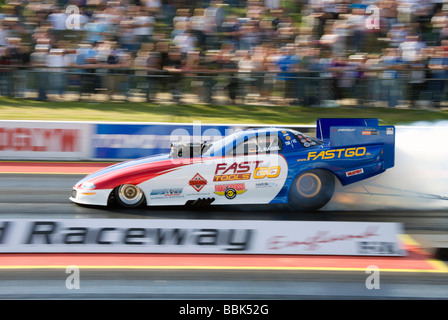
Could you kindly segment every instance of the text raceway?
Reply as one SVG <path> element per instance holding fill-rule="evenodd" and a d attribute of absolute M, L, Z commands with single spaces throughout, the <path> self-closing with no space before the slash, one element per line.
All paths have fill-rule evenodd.
<path fill-rule="evenodd" d="M 269 221 L 207 220 L 81 219 L 59 219 L 51 220 L 9 219 L 0 221 L 0 252 L 5 253 L 180 253 L 203 254 L 254 254 L 325 255 L 402 256 L 407 253 L 400 239 L 404 227 L 399 223 L 357 222 Z M 0 159 L 14 161 L 20 160 L 73 161 L 114 161 L 131 159 L 169 152 L 171 142 L 201 141 L 212 141 L 248 127 L 247 125 L 225 125 L 137 123 L 47 122 L 21 121 L 0 121 Z M 314 126 L 288 126 L 306 133 L 314 131 Z"/>

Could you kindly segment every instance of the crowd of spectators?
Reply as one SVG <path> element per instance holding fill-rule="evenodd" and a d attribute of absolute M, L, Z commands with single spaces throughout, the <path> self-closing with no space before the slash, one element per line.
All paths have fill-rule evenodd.
<path fill-rule="evenodd" d="M 430 101 L 437 107 L 448 98 L 448 0 L 213 0 L 209 1 L 141 0 L 7 0 L 0 15 L 0 95 L 21 98 L 33 91 L 38 100 L 62 98 L 68 92 L 77 92 L 80 98 L 102 93 L 112 100 L 118 93 L 127 97 L 134 92 L 140 92 L 147 101 L 154 101 L 159 93 L 168 93 L 173 101 L 180 103 L 187 92 L 210 104 L 219 93 L 232 103 L 245 103 L 248 99 L 256 98 L 259 103 L 282 103 L 308 105 L 321 105 L 351 98 L 366 104 L 381 102 L 394 108 L 405 101 L 415 107 L 418 101 Z"/>

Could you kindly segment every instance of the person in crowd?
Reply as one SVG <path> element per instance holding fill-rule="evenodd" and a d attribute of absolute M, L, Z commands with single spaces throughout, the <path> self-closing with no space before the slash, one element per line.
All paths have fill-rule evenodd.
<path fill-rule="evenodd" d="M 417 35 L 409 35 L 405 37 L 405 41 L 400 44 L 398 48 L 401 53 L 401 57 L 404 62 L 410 64 L 416 60 L 420 60 L 421 56 L 421 50 L 427 47 L 425 43 L 421 41 L 419 36 Z"/>
<path fill-rule="evenodd" d="M 215 50 L 219 49 L 219 34 L 221 31 L 221 27 L 224 20 L 225 12 L 223 8 L 223 3 L 219 0 L 211 0 L 209 6 L 205 9 L 204 14 L 205 26 L 206 24 L 207 41 L 206 45 L 208 50 Z"/>
<path fill-rule="evenodd" d="M 124 20 L 120 22 L 120 28 L 118 38 L 118 42 L 121 48 L 125 49 L 126 50 L 132 54 L 135 54 L 137 51 L 139 46 L 138 37 L 135 33 L 134 30 L 134 26 L 132 20 Z"/>
<path fill-rule="evenodd" d="M 177 9 L 176 11 L 176 15 L 173 19 L 173 25 L 175 28 L 176 23 L 179 22 L 189 23 L 191 19 L 191 16 L 190 9 L 186 8 L 181 8 L 183 9 Z"/>
<path fill-rule="evenodd" d="M 225 42 L 221 45 L 221 49 L 217 52 L 216 57 L 216 61 L 219 66 L 219 69 L 222 76 L 221 78 L 224 78 L 224 84 L 223 88 L 225 93 L 232 104 L 235 104 L 237 95 L 238 85 L 238 79 L 236 75 L 238 68 L 237 64 L 235 60 L 235 44 L 231 42 Z"/>
<path fill-rule="evenodd" d="M 393 25 L 388 33 L 388 36 L 389 46 L 393 48 L 396 48 L 400 46 L 400 44 L 406 41 L 406 36 L 410 35 L 409 34 L 409 30 L 406 26 L 405 24 L 395 24 Z"/>
<path fill-rule="evenodd" d="M 254 48 L 251 59 L 253 69 L 252 71 L 255 93 L 259 100 L 268 101 L 267 95 L 270 90 L 268 86 L 270 85 L 268 82 L 269 79 L 266 79 L 265 76 L 268 71 L 267 66 L 267 61 L 266 61 L 269 50 L 267 47 L 259 46 Z"/>
<path fill-rule="evenodd" d="M 239 49 L 239 43 L 240 25 L 238 19 L 238 17 L 233 15 L 230 15 L 226 16 L 221 26 L 221 39 L 222 43 L 228 43 L 232 45 L 234 49 Z"/>
<path fill-rule="evenodd" d="M 246 50 L 241 50 L 237 53 L 238 61 L 238 69 L 239 89 L 239 93 L 241 97 L 243 104 L 247 100 L 248 94 L 253 92 L 254 83 L 255 79 L 253 76 L 254 66 L 254 62 L 251 57 L 250 51 Z"/>
<path fill-rule="evenodd" d="M 429 72 L 430 74 L 429 89 L 431 93 L 431 97 L 433 102 L 436 107 L 440 107 L 442 101 L 446 101 L 447 95 L 448 83 L 447 85 L 448 73 L 448 50 L 443 47 L 437 47 L 433 52 L 428 63 Z"/>
<path fill-rule="evenodd" d="M 218 77 L 220 72 L 219 51 L 215 50 L 209 50 L 203 54 L 201 63 L 203 72 L 206 77 L 203 80 L 204 89 L 203 92 L 203 100 L 207 103 L 211 104 L 215 103 L 214 96 L 214 92 Z"/>
<path fill-rule="evenodd" d="M 66 61 L 64 57 L 65 53 L 64 49 L 50 49 L 49 54 L 47 55 L 45 64 L 47 68 L 47 73 L 49 77 L 50 86 L 59 97 L 62 98 L 65 92 L 66 88 Z"/>
<path fill-rule="evenodd" d="M 133 63 L 133 67 L 135 70 L 136 85 L 137 89 L 143 91 L 145 94 L 145 98 L 147 102 L 150 102 L 151 100 L 150 90 L 152 85 L 150 80 L 149 73 L 151 70 L 151 63 L 152 55 L 154 48 L 154 43 L 146 43 L 141 46 L 143 47 L 138 51 Z"/>
<path fill-rule="evenodd" d="M 239 40 L 239 46 L 240 50 L 250 51 L 252 48 L 260 44 L 261 39 L 260 38 L 260 33 L 258 20 L 249 20 L 241 26 Z"/>
<path fill-rule="evenodd" d="M 94 43 L 106 40 L 105 38 L 106 32 L 106 26 L 104 22 L 98 16 L 94 16 L 89 22 L 85 24 L 84 28 L 86 36 L 85 40 L 89 43 L 93 44 Z"/>
<path fill-rule="evenodd" d="M 296 98 L 295 91 L 297 87 L 297 78 L 298 66 L 300 61 L 295 51 L 295 47 L 291 46 L 286 46 L 282 48 L 282 53 L 280 57 L 277 62 L 277 66 L 280 71 L 278 78 L 278 80 L 283 82 L 284 86 L 284 98 L 287 103 L 297 103 L 294 101 Z"/>
<path fill-rule="evenodd" d="M 322 72 L 319 72 L 319 99 L 324 102 L 328 104 L 329 103 L 334 103 L 336 99 L 335 90 L 335 81 L 333 70 L 335 64 L 333 56 L 332 51 L 328 50 L 321 50 L 321 53 L 319 61 L 319 65 L 318 69 Z"/>
<path fill-rule="evenodd" d="M 116 42 L 109 42 L 109 46 L 106 52 L 105 57 L 105 63 L 107 75 L 106 80 L 105 78 L 106 83 L 107 93 L 109 100 L 112 100 L 114 95 L 119 91 L 120 78 L 118 74 L 118 69 L 120 68 L 121 64 L 119 52 L 116 47 Z"/>
<path fill-rule="evenodd" d="M 38 92 L 38 96 L 37 100 L 42 101 L 47 100 L 47 83 L 48 79 L 46 65 L 47 58 L 49 51 L 50 47 L 48 41 L 41 40 L 35 47 L 34 52 L 30 56 L 30 64 L 32 68 L 33 66 L 33 71 L 36 76 L 35 78 L 35 82 L 37 86 Z"/>
<path fill-rule="evenodd" d="M 8 40 L 6 39 L 10 38 L 9 30 L 3 21 L 0 20 L 0 46 L 7 46 L 8 42 Z"/>
<path fill-rule="evenodd" d="M 160 78 L 155 77 L 160 75 L 161 57 L 160 53 L 155 50 L 150 50 L 148 54 L 147 64 L 146 62 L 148 73 L 147 80 L 148 84 L 147 86 L 148 90 L 146 94 L 146 99 L 149 103 L 155 101 L 157 96 L 158 82 Z"/>
<path fill-rule="evenodd" d="M 366 23 L 366 13 L 365 9 L 359 8 L 354 8 L 351 14 L 347 20 L 348 27 L 350 31 L 349 44 L 349 48 L 354 52 L 360 52 L 364 50 L 365 41 Z"/>
<path fill-rule="evenodd" d="M 198 46 L 200 50 L 204 50 L 206 49 L 207 37 L 207 32 L 205 14 L 205 9 L 201 8 L 195 8 L 194 11 L 193 15 L 187 24 L 189 28 L 196 38 L 197 38 L 198 42 Z"/>
<path fill-rule="evenodd" d="M 364 66 L 365 71 L 364 74 L 364 78 L 366 91 L 366 95 L 365 99 L 369 106 L 379 106 L 378 102 L 378 98 L 381 94 L 381 54 L 368 54 Z"/>
<path fill-rule="evenodd" d="M 63 8 L 57 7 L 56 7 L 54 11 L 48 16 L 47 21 L 51 24 L 53 36 L 55 37 L 56 41 L 62 40 L 64 37 L 65 32 L 67 29 L 66 21 L 67 23 L 68 16 Z"/>
<path fill-rule="evenodd" d="M 404 99 L 404 86 L 403 88 L 404 75 L 406 68 L 407 68 L 401 57 L 400 52 L 395 48 L 387 48 L 384 53 L 382 59 L 381 63 L 384 70 L 382 74 L 382 95 L 383 101 L 387 102 L 389 107 L 397 107 L 400 101 Z"/>
<path fill-rule="evenodd" d="M 150 42 L 152 41 L 152 37 L 154 30 L 154 25 L 156 21 L 152 15 L 142 8 L 137 8 L 137 15 L 133 18 L 134 30 L 134 34 L 138 37 L 137 42 L 141 44 Z"/>
<path fill-rule="evenodd" d="M 95 74 L 97 66 L 97 51 L 94 44 L 93 46 L 89 43 L 81 43 L 77 51 L 76 62 L 76 66 L 80 75 L 80 100 L 86 94 L 91 97 L 95 92 L 96 78 Z"/>
<path fill-rule="evenodd" d="M 176 103 L 180 103 L 182 94 L 182 66 L 183 62 L 182 57 L 182 53 L 180 47 L 174 45 L 169 47 L 167 58 L 164 62 L 163 70 L 167 72 L 168 78 L 168 88 L 170 92 L 172 97 L 172 101 Z"/>
<path fill-rule="evenodd" d="M 181 53 L 183 59 L 187 58 L 186 57 L 188 52 L 194 51 L 199 48 L 198 47 L 198 40 L 190 30 L 186 29 L 184 32 L 176 36 L 175 37 L 172 42 L 174 45 L 178 47 Z"/>
<path fill-rule="evenodd" d="M 12 74 L 11 60 L 10 51 L 8 47 L 0 47 L 0 92 L 2 96 L 12 97 L 12 89 L 11 85 L 12 81 Z"/>
<path fill-rule="evenodd" d="M 23 45 L 21 38 L 16 37 L 12 37 L 7 39 L 7 44 L 6 48 L 8 53 L 5 57 L 7 64 L 9 64 L 9 70 L 5 70 L 4 75 L 8 80 L 6 81 L 8 95 L 12 97 L 17 97 L 21 98 L 25 96 L 26 88 L 26 67 L 29 62 L 29 51 L 28 46 Z"/>

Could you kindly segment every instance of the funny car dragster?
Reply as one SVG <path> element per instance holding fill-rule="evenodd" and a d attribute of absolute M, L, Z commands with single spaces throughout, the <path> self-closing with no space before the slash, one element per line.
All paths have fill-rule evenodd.
<path fill-rule="evenodd" d="M 239 131 L 212 143 L 193 144 L 172 144 L 170 154 L 142 158 L 116 164 L 89 175 L 74 185 L 70 200 L 79 204 L 107 206 L 112 200 L 124 207 L 179 205 L 263 204 L 286 203 L 298 210 L 317 210 L 329 202 L 334 192 L 336 178 L 343 186 L 375 176 L 394 166 L 395 126 L 380 126 L 377 119 L 317 119 L 316 137 L 311 137 L 298 131 L 286 128 L 258 128 Z"/>

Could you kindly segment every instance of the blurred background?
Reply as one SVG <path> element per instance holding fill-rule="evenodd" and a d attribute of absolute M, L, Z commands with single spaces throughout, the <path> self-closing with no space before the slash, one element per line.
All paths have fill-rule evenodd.
<path fill-rule="evenodd" d="M 0 95 L 4 97 L 64 101 L 92 100 L 107 101 L 116 100 L 185 103 L 326 106 L 350 105 L 417 108 L 431 107 L 444 108 L 448 93 L 448 2 L 443 0 L 266 0 L 56 0 L 2 0 L 0 4 Z"/>

